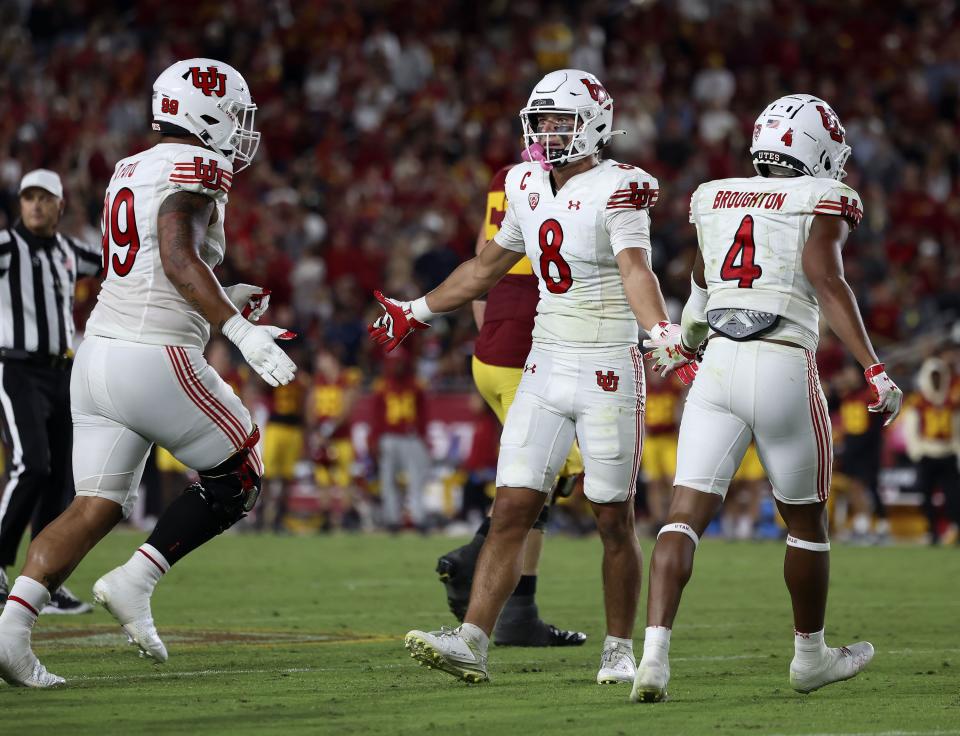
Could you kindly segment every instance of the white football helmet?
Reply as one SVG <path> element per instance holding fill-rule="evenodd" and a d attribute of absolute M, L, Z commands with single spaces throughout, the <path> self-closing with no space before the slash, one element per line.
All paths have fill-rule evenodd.
<path fill-rule="evenodd" d="M 529 155 L 531 146 L 538 144 L 542 146 L 547 164 L 566 164 L 596 153 L 603 146 L 607 144 L 612 135 L 625 132 L 613 130 L 613 99 L 594 75 L 584 71 L 573 69 L 563 69 L 549 73 L 535 85 L 526 105 L 520 113 L 526 149 Z M 568 114 L 574 116 L 572 132 L 537 132 L 537 115 L 542 113 Z M 549 147 L 549 137 L 558 135 L 570 135 L 570 142 L 565 148 Z"/>
<path fill-rule="evenodd" d="M 762 176 L 770 176 L 770 166 L 785 167 L 813 177 L 839 179 L 845 177 L 844 165 L 852 150 L 845 142 L 845 131 L 836 114 L 827 102 L 813 95 L 787 95 L 771 103 L 756 120 L 750 149 L 755 170 Z"/>
<path fill-rule="evenodd" d="M 239 171 L 250 164 L 256 153 L 261 134 L 253 129 L 256 106 L 253 102 L 246 81 L 231 65 L 211 59 L 195 58 L 176 62 L 161 73 L 154 84 L 152 104 L 153 128 L 159 131 L 161 123 L 166 122 L 184 129 L 195 135 L 206 145 L 219 152 L 234 163 L 234 171 Z"/>

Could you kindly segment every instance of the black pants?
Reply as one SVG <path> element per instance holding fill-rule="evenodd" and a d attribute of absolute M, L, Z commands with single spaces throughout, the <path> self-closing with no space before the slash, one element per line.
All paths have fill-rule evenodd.
<path fill-rule="evenodd" d="M 0 362 L 0 398 L 8 456 L 9 479 L 0 495 L 0 567 L 9 567 L 15 562 L 17 550 L 27 526 L 32 521 L 33 537 L 62 512 L 74 495 L 72 468 L 72 423 L 69 391 L 70 367 L 53 367 L 7 359 Z"/>
<path fill-rule="evenodd" d="M 937 522 L 937 511 L 933 504 L 933 494 L 939 488 L 945 496 L 945 509 L 954 522 L 960 525 L 960 473 L 957 466 L 957 457 L 953 455 L 944 458 L 922 457 L 917 465 L 917 473 L 916 490 L 923 494 L 923 509 L 927 517 L 931 536 L 934 540 L 939 537 L 936 526 Z"/>

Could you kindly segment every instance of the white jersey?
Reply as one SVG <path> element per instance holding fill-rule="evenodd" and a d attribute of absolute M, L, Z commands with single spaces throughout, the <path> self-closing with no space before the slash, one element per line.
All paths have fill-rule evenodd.
<path fill-rule="evenodd" d="M 505 189 L 508 206 L 495 242 L 507 249 L 526 253 L 539 280 L 540 298 L 533 333 L 533 344 L 544 350 L 597 351 L 637 345 L 639 334 L 638 324 L 628 302 L 615 256 L 626 248 L 650 248 L 650 209 L 658 201 L 658 181 L 641 169 L 608 159 L 572 178 L 555 194 L 549 175 L 537 162 L 515 165 L 506 176 Z"/>
<path fill-rule="evenodd" d="M 727 308 L 749 309 L 781 315 L 780 323 L 767 336 L 787 338 L 815 351 L 818 341 L 820 309 L 815 293 L 802 268 L 802 254 L 815 214 L 845 216 L 855 228 L 863 216 L 859 195 L 851 188 L 836 180 L 806 176 L 777 178 L 755 176 L 711 181 L 700 186 L 691 197 L 690 222 L 696 225 L 708 292 L 706 311 Z"/>
<path fill-rule="evenodd" d="M 218 153 L 195 145 L 162 143 L 117 163 L 106 194 L 103 220 L 105 276 L 97 303 L 87 323 L 86 334 L 150 344 L 203 348 L 209 339 L 210 325 L 180 294 L 164 273 L 160 257 L 157 227 L 159 206 L 170 194 L 183 191 L 203 194 L 213 199 L 216 207 L 213 222 L 208 227 L 198 256 L 212 268 L 223 260 L 225 249 L 224 220 L 228 194 L 232 181 L 232 164 Z"/>

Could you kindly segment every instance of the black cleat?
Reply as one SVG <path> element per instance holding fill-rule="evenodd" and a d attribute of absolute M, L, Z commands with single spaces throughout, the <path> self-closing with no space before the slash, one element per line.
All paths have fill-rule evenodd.
<path fill-rule="evenodd" d="M 502 646 L 545 647 L 550 646 L 579 646 L 585 643 L 587 635 L 582 632 L 562 630 L 545 622 L 539 617 L 538 608 L 532 596 L 514 596 L 508 600 L 498 620 L 493 633 L 495 645 Z"/>
<path fill-rule="evenodd" d="M 470 543 L 445 554 L 438 559 L 436 570 L 440 579 L 446 589 L 448 606 L 453 615 L 462 623 L 467 611 L 474 572 L 477 560 L 484 538 L 475 536 Z"/>
<path fill-rule="evenodd" d="M 587 636 L 584 632 L 562 630 L 537 618 L 522 625 L 498 626 L 494 633 L 494 642 L 498 646 L 549 647 L 557 647 L 580 646 L 586 642 Z"/>
<path fill-rule="evenodd" d="M 90 613 L 93 609 L 91 604 L 84 602 L 79 599 L 65 586 L 60 586 L 51 596 L 51 598 L 47 605 L 41 610 L 41 614 L 50 614 L 71 615 Z"/>

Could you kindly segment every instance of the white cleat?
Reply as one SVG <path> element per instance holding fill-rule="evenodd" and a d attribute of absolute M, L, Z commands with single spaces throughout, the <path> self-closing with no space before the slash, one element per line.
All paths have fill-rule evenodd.
<path fill-rule="evenodd" d="M 600 668 L 596 678 L 598 684 L 613 684 L 633 682 L 636 672 L 636 664 L 632 651 L 622 647 L 618 642 L 612 642 L 605 645 L 601 658 Z"/>
<path fill-rule="evenodd" d="M 25 637 L 6 634 L 0 634 L 0 677 L 9 684 L 15 686 L 37 688 L 47 688 L 65 685 L 65 679 L 51 673 L 41 664 L 31 648 L 29 636 Z"/>
<path fill-rule="evenodd" d="M 670 677 L 669 663 L 652 660 L 642 660 L 638 666 L 630 697 L 631 702 L 661 702 L 668 700 L 667 687 Z"/>
<path fill-rule="evenodd" d="M 121 625 L 131 642 L 140 649 L 141 656 L 151 658 L 157 663 L 167 662 L 168 653 L 156 630 L 150 606 L 150 597 L 142 584 L 122 568 L 118 567 L 100 578 L 93 587 L 94 602 L 105 607 Z"/>
<path fill-rule="evenodd" d="M 790 683 L 794 690 L 803 693 L 809 693 L 829 684 L 852 678 L 865 668 L 873 658 L 875 651 L 870 642 L 859 642 L 845 647 L 829 648 L 818 666 L 812 668 L 796 666 L 796 659 L 790 665 Z"/>
<path fill-rule="evenodd" d="M 476 643 L 461 634 L 460 628 L 452 629 L 442 627 L 440 631 L 428 632 L 413 630 L 406 634 L 404 644 L 413 659 L 430 669 L 436 668 L 468 683 L 475 684 L 489 680 L 487 669 L 487 656 Z"/>

